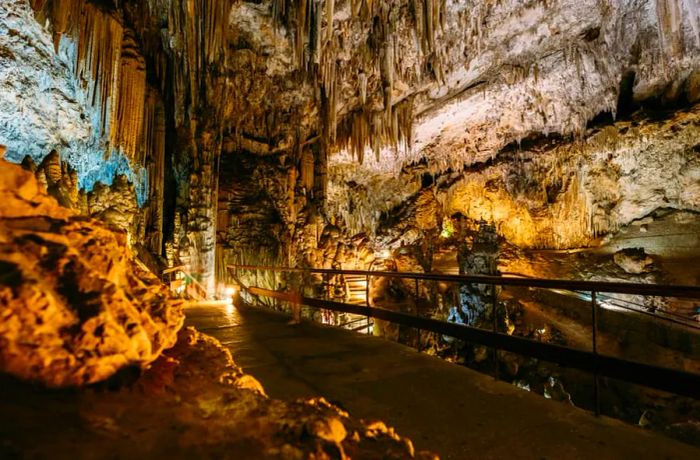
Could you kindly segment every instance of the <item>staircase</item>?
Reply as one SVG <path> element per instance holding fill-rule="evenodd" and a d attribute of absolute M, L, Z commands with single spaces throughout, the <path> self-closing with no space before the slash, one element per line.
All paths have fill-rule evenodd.
<path fill-rule="evenodd" d="M 367 305 L 367 280 L 366 276 L 360 275 L 345 275 L 345 281 L 348 288 L 348 298 L 347 303 L 358 305 Z"/>
<path fill-rule="evenodd" d="M 346 274 L 344 276 L 347 287 L 348 296 L 346 303 L 363 306 L 368 305 L 367 300 L 367 277 L 364 275 L 358 275 Z M 351 319 L 344 324 L 340 325 L 341 327 L 355 331 L 364 334 L 372 334 L 372 321 L 364 316 L 356 315 L 348 315 Z"/>

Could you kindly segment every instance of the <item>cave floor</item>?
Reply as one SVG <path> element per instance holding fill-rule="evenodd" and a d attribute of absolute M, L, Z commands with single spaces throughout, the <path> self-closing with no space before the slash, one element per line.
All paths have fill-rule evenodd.
<path fill-rule="evenodd" d="M 429 449 L 448 459 L 498 459 L 502 458 L 525 459 L 683 459 L 700 458 L 700 450 L 657 434 L 605 417 L 597 417 L 580 409 L 548 400 L 469 369 L 449 363 L 396 343 L 306 322 L 299 325 L 287 325 L 288 316 L 250 308 L 239 310 L 214 305 L 190 307 L 187 313 L 187 323 L 220 340 L 232 353 L 236 363 L 259 380 L 271 397 L 287 400 L 320 395 L 363 419 L 382 419 L 413 440 L 417 449 Z"/>

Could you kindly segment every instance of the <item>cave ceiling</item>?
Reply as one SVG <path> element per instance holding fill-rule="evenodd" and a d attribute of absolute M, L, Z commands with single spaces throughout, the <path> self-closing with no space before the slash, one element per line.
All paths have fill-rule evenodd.
<path fill-rule="evenodd" d="M 319 142 L 330 156 L 330 165 L 363 178 L 398 173 L 409 165 L 422 163 L 434 174 L 489 160 L 507 145 L 535 135 L 582 135 L 591 119 L 605 112 L 616 118 L 622 87 L 627 82 L 624 96 L 636 101 L 696 99 L 700 50 L 700 9 L 697 0 L 576 0 L 538 1 L 494 0 L 298 1 L 291 0 L 187 2 L 173 0 L 115 1 L 31 0 L 31 4 L 52 29 L 58 51 L 60 39 L 89 7 L 107 10 L 123 27 L 123 55 L 135 48 L 134 72 L 140 79 L 146 66 L 148 78 L 172 104 L 177 126 L 187 117 L 220 125 L 226 152 L 243 151 L 260 155 L 288 153 Z M 136 136 L 130 136 L 130 124 L 138 125 L 142 120 L 126 120 L 110 132 L 111 141 L 131 153 Z M 145 90 L 125 77 L 121 80 L 137 92 Z M 102 39 L 108 41 L 109 24 L 105 24 Z M 94 24 L 82 24 L 82 35 Z"/>
<path fill-rule="evenodd" d="M 298 31 L 298 11 L 285 13 L 292 18 L 276 17 L 270 2 L 236 2 L 230 15 L 229 66 L 232 97 L 226 117 L 249 150 L 258 153 L 279 152 L 298 142 L 326 136 L 330 139 L 332 164 L 362 163 L 363 171 L 396 173 L 409 164 L 425 160 L 435 172 L 490 159 L 508 144 L 536 135 L 583 135 L 588 122 L 603 112 L 616 117 L 622 84 L 633 74 L 628 96 L 637 101 L 677 99 L 682 92 L 696 99 L 700 44 L 697 1 L 644 1 L 564 0 L 560 1 L 458 1 L 360 2 L 342 1 L 314 3 L 321 30 Z M 413 121 L 413 130 L 402 125 L 402 102 L 411 101 L 407 121 Z M 333 34 L 328 34 L 327 13 L 332 2 Z M 327 98 L 335 101 L 335 111 L 324 106 Z M 364 155 L 374 150 L 386 154 Z"/>

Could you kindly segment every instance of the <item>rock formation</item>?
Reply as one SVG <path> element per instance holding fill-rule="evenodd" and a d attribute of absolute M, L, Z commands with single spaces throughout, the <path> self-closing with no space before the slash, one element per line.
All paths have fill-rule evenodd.
<path fill-rule="evenodd" d="M 334 260 L 317 260 L 317 230 L 328 224 L 338 226 L 348 241 L 364 233 L 368 249 L 384 245 L 373 236 L 412 201 L 432 196 L 437 222 L 458 212 L 476 221 L 483 218 L 495 224 L 500 235 L 519 247 L 571 248 L 585 245 L 663 207 L 697 211 L 694 152 L 700 75 L 697 0 L 556 1 L 552 2 L 408 0 L 389 2 L 268 0 L 259 2 L 155 0 L 96 3 L 86 0 L 11 0 L 0 21 L 8 31 L 27 30 L 3 36 L 0 66 L 15 85 L 3 94 L 27 93 L 27 100 L 40 101 L 20 109 L 3 99 L 8 128 L 0 141 L 9 145 L 14 162 L 29 153 L 38 164 L 52 150 L 67 145 L 65 159 L 76 169 L 81 188 L 111 181 L 116 172 L 128 175 L 145 210 L 143 229 L 149 248 L 161 257 L 166 246 L 171 263 L 186 263 L 212 289 L 217 243 L 224 260 L 253 261 L 259 253 L 285 264 L 301 259 L 330 267 Z M 269 210 L 231 219 L 247 187 L 272 191 Z M 680 186 L 662 193 L 650 174 L 659 160 L 671 166 L 662 180 L 678 177 Z M 270 224 L 276 229 L 262 251 L 240 252 L 240 241 L 252 241 Z M 256 184 L 248 184 L 227 173 L 244 162 L 257 173 Z M 420 223 L 397 244 L 413 244 L 433 231 Z M 40 127 L 33 145 L 25 119 Z M 18 62 L 24 63 L 26 79 L 13 78 Z M 36 91 L 48 80 L 56 91 L 43 95 Z M 60 117 L 71 121 L 62 127 L 53 122 Z M 19 110 L 27 110 L 27 117 L 11 117 Z"/>
<path fill-rule="evenodd" d="M 644 273 L 650 270 L 654 260 L 646 254 L 643 248 L 628 248 L 618 251 L 613 255 L 615 263 L 627 273 L 634 274 L 639 274 Z"/>
<path fill-rule="evenodd" d="M 0 455 L 28 455 L 73 458 L 119 454 L 136 457 L 174 452 L 173 458 L 215 455 L 230 458 L 425 458 L 436 458 L 427 452 L 416 454 L 411 443 L 380 422 L 363 423 L 322 399 L 284 403 L 266 398 L 260 384 L 234 364 L 229 352 L 214 340 L 189 328 L 178 334 L 183 322 L 182 302 L 171 297 L 169 291 L 132 256 L 126 244 L 126 233 L 115 233 L 97 221 L 76 214 L 47 195 L 32 173 L 0 160 L 0 290 L 0 372 L 49 387 L 79 387 L 104 381 L 133 366 L 145 370 L 138 380 L 113 380 L 119 391 L 96 393 L 77 391 L 67 396 L 75 413 L 66 420 L 64 408 L 51 402 L 52 393 L 36 393 L 30 398 L 24 385 L 0 375 L 4 389 L 14 393 L 0 402 L 0 411 L 5 415 L 17 410 L 12 427 L 5 425 L 6 417 L 0 419 Z M 60 162 L 51 159 L 41 167 L 51 185 L 61 182 Z M 56 421 L 37 425 L 24 404 L 33 403 L 42 398 L 43 421 Z M 62 444 L 80 432 L 82 449 L 62 449 Z M 178 434 L 169 440 L 163 423 L 166 418 Z M 103 432 L 105 420 L 117 436 Z M 83 420 L 78 426 L 71 423 L 76 417 Z M 126 436 L 130 442 L 115 441 Z"/>
<path fill-rule="evenodd" d="M 393 429 L 378 421 L 362 422 L 320 398 L 283 402 L 266 398 L 258 381 L 243 372 L 233 361 L 229 352 L 213 339 L 188 328 L 180 332 L 175 347 L 164 352 L 139 379 L 118 389 L 96 388 L 92 391 L 54 393 L 38 392 L 31 388 L 0 376 L 4 394 L 0 404 L 0 458 L 10 458 L 17 455 L 59 459 L 83 459 L 112 456 L 123 458 L 166 457 L 176 459 L 204 458 L 251 459 L 433 459 L 438 458 L 427 452 L 416 452 L 411 441 L 398 435 Z M 41 406 L 42 416 L 37 419 L 34 407 Z"/>
<path fill-rule="evenodd" d="M 133 258 L 126 244 L 126 234 L 113 232 L 97 221 L 80 216 L 63 207 L 43 192 L 32 174 L 1 160 L 0 165 L 0 264 L 2 268 L 0 289 L 0 371 L 52 387 L 77 386 L 101 381 L 129 366 L 146 367 L 175 342 L 177 332 L 184 322 L 181 302 L 173 299 L 165 286 Z M 60 167 L 53 165 L 47 171 L 47 181 L 59 180 Z"/>
<path fill-rule="evenodd" d="M 128 182 L 126 176 L 122 175 L 117 175 L 114 179 L 111 187 L 98 182 L 87 196 L 88 214 L 113 227 L 127 232 L 136 242 L 142 234 L 138 231 L 137 227 L 139 223 L 140 214 L 136 201 L 136 194 L 133 185 Z"/>

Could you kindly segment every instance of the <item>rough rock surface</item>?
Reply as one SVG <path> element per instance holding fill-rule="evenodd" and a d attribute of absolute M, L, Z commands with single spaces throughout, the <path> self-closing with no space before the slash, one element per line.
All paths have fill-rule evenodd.
<path fill-rule="evenodd" d="M 131 257 L 124 234 L 112 232 L 94 220 L 78 216 L 42 192 L 34 176 L 18 166 L 0 161 L 0 317 L 0 370 L 27 380 L 36 381 L 52 387 L 77 386 L 104 380 L 127 366 L 146 366 L 158 357 L 163 350 L 173 345 L 184 318 L 180 301 L 172 299 L 168 290 L 151 274 Z"/>
<path fill-rule="evenodd" d="M 159 234 L 166 228 L 174 263 L 188 262 L 211 289 L 213 283 L 218 209 L 228 203 L 216 200 L 221 152 L 248 155 L 279 170 L 273 180 L 287 199 L 275 199 L 274 212 L 247 217 L 234 233 L 255 236 L 271 213 L 282 230 L 272 238 L 270 251 L 290 260 L 305 249 L 315 229 L 331 223 L 354 235 L 376 231 L 381 217 L 425 190 L 421 182 L 426 175 L 440 175 L 448 182 L 461 173 L 466 179 L 440 202 L 451 211 L 476 213 L 498 225 L 502 235 L 520 246 L 568 247 L 587 243 L 591 235 L 603 234 L 642 216 L 631 207 L 619 206 L 608 220 L 607 210 L 634 182 L 625 183 L 609 197 L 587 196 L 590 184 L 616 181 L 616 171 L 583 171 L 582 177 L 568 178 L 569 168 L 553 183 L 541 187 L 554 202 L 544 206 L 531 197 L 510 196 L 531 174 L 507 146 L 535 136 L 575 136 L 552 166 L 583 156 L 607 156 L 607 147 L 581 152 L 576 148 L 594 117 L 627 118 L 642 104 L 673 109 L 697 102 L 700 73 L 699 0 L 562 0 L 552 1 L 432 0 L 292 2 L 288 0 L 188 2 L 177 0 L 122 1 L 107 12 L 81 0 L 49 1 L 10 0 L 0 23 L 10 32 L 1 36 L 0 69 L 7 69 L 6 113 L 27 115 L 7 118 L 7 129 L 1 130 L 15 158 L 31 130 L 17 120 L 45 120 L 50 134 L 67 126 L 77 128 L 59 139 L 68 145 L 79 130 L 83 138 L 109 137 L 126 150 L 128 159 L 153 173 L 167 167 L 174 204 L 151 210 L 155 221 L 146 226 Z M 506 163 L 513 165 L 504 181 L 488 178 L 470 169 Z M 667 197 L 671 207 L 694 209 L 692 190 Z M 162 202 L 164 174 L 152 174 L 151 204 Z M 96 49 L 104 59 L 75 59 L 86 49 Z M 625 151 L 631 157 L 650 149 L 641 141 Z M 695 189 L 693 173 L 682 175 L 683 186 Z M 37 141 L 44 155 L 59 142 Z M 13 73 L 20 62 L 27 67 L 25 80 Z M 49 97 L 60 113 L 42 112 Z M 93 78 L 75 79 L 70 65 Z M 103 85 L 111 94 L 84 95 Z M 163 247 L 161 234 L 151 241 L 158 252 Z M 67 10 L 85 11 L 83 23 Z M 219 228 L 219 244 L 225 244 L 227 229 Z M 113 27 L 114 33 L 104 41 L 100 31 Z M 55 120 L 65 114 L 66 126 L 55 126 Z M 660 202 L 659 188 L 654 186 L 653 204 Z M 166 133 L 174 148 L 164 152 Z M 13 104 L 25 92 L 29 103 Z M 32 22 L 32 6 L 43 28 Z M 99 158 L 95 151 L 78 161 Z M 101 168 L 113 174 L 117 163 Z M 472 196 L 480 189 L 487 189 L 487 196 Z M 644 137 L 630 127 L 630 137 Z M 108 98 L 116 111 L 104 106 Z M 556 193 L 559 186 L 572 193 Z"/>
<path fill-rule="evenodd" d="M 649 271 L 654 260 L 646 254 L 643 248 L 626 248 L 615 253 L 613 257 L 616 264 L 627 273 L 632 274 L 640 274 Z"/>
<path fill-rule="evenodd" d="M 126 231 L 131 235 L 135 235 L 138 233 L 136 228 L 138 223 L 139 211 L 136 200 L 136 194 L 133 185 L 129 183 L 127 177 L 123 175 L 117 175 L 114 180 L 111 187 L 98 182 L 93 189 L 87 196 L 89 215 L 102 221 L 113 227 Z"/>
<path fill-rule="evenodd" d="M 0 381 L 7 397 L 0 400 L 0 458 L 23 456 L 33 458 L 74 459 L 103 458 L 165 458 L 182 459 L 199 458 L 244 459 L 435 459 L 432 454 L 414 451 L 411 441 L 399 436 L 382 422 L 362 422 L 322 399 L 300 400 L 287 403 L 268 399 L 255 379 L 243 373 L 233 361 L 229 352 L 214 339 L 187 328 L 180 332 L 177 345 L 166 352 L 135 382 L 116 391 L 109 391 L 99 388 L 66 394 L 39 392 L 12 382 Z M 31 404 L 40 404 L 42 409 L 41 423 L 27 407 Z"/>
<path fill-rule="evenodd" d="M 495 224 L 499 234 L 515 245 L 525 248 L 573 248 L 592 244 L 595 237 L 614 233 L 622 227 L 662 209 L 700 211 L 698 196 L 700 167 L 697 151 L 700 140 L 700 104 L 659 119 L 639 111 L 633 119 L 602 126 L 591 126 L 581 139 L 539 139 L 502 151 L 495 160 L 459 171 L 433 176 L 435 195 L 444 218 L 458 213 L 476 221 L 484 219 Z M 380 182 L 357 182 L 349 193 L 332 185 L 329 205 L 335 206 L 349 233 L 363 231 L 377 234 L 377 240 L 384 245 L 410 244 L 424 236 L 420 223 L 411 210 L 418 209 L 422 174 L 431 175 L 426 168 L 417 167 L 405 171 L 396 178 L 386 177 Z M 391 200 L 384 200 L 385 194 L 391 194 Z"/>
<path fill-rule="evenodd" d="M 116 152 L 112 153 L 102 138 L 103 133 L 100 127 L 103 107 L 95 106 L 94 101 L 84 88 L 91 79 L 76 76 L 77 62 L 77 47 L 75 41 L 70 39 L 55 42 L 46 24 L 37 21 L 29 0 L 4 0 L 0 12 L 0 142 L 7 146 L 6 158 L 10 161 L 19 163 L 28 154 L 38 163 L 54 149 L 61 151 L 63 157 L 79 174 L 80 187 L 90 188 L 97 181 L 110 182 L 115 172 L 128 174 L 132 180 L 140 179 L 122 153 Z M 66 12 L 69 6 L 64 2 L 56 5 L 55 10 Z"/>

